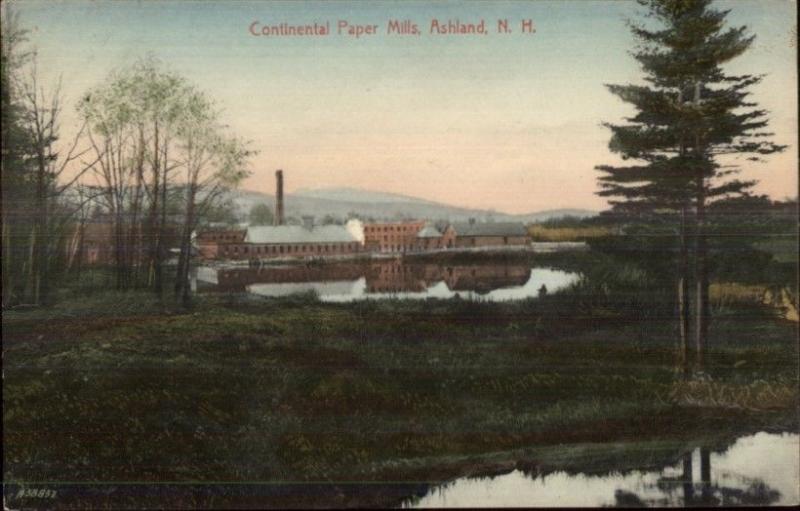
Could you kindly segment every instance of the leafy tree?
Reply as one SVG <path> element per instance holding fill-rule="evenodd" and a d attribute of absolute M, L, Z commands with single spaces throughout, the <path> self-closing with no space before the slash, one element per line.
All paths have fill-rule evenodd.
<path fill-rule="evenodd" d="M 633 54 L 644 72 L 645 85 L 608 85 L 609 90 L 638 111 L 623 124 L 606 124 L 612 133 L 609 149 L 635 164 L 622 166 L 602 165 L 597 167 L 604 175 L 600 177 L 601 195 L 609 197 L 613 208 L 631 217 L 650 218 L 659 215 L 671 216 L 674 220 L 692 214 L 694 229 L 695 336 L 698 366 L 702 365 L 709 321 L 707 220 L 706 213 L 709 203 L 747 194 L 755 182 L 736 179 L 740 166 L 731 155 L 746 155 L 749 162 L 761 161 L 761 157 L 784 149 L 769 140 L 771 134 L 764 131 L 768 123 L 766 112 L 749 99 L 749 89 L 763 78 L 757 75 L 730 75 L 723 71 L 722 65 L 745 52 L 754 40 L 745 27 L 726 28 L 724 21 L 729 11 L 714 9 L 710 0 L 637 0 L 647 10 L 643 22 L 631 24 L 632 32 L 640 43 Z M 680 268 L 681 288 L 686 290 L 688 279 L 687 248 L 684 241 L 681 245 Z M 687 238 L 685 224 L 680 229 L 682 241 Z"/>
<path fill-rule="evenodd" d="M 200 221 L 207 224 L 213 223 L 224 224 L 231 226 L 237 224 L 240 220 L 234 203 L 230 200 L 226 200 L 209 206 Z"/>
<path fill-rule="evenodd" d="M 225 196 L 226 189 L 237 185 L 247 173 L 244 168 L 250 153 L 243 142 L 229 133 L 219 120 L 219 113 L 211 100 L 184 78 L 166 69 L 155 58 L 144 58 L 127 68 L 113 72 L 105 83 L 89 91 L 79 105 L 79 110 L 88 125 L 88 136 L 96 153 L 114 155 L 99 158 L 95 174 L 103 192 L 104 206 L 110 212 L 114 225 L 115 262 L 117 288 L 127 288 L 141 282 L 140 272 L 145 274 L 144 283 L 162 295 L 162 266 L 165 259 L 167 234 L 179 229 L 177 237 L 180 250 L 175 287 L 176 298 L 188 302 L 188 275 L 191 262 L 191 234 L 200 222 Z M 174 225 L 167 226 L 167 213 L 172 213 Z"/>
<path fill-rule="evenodd" d="M 270 207 L 264 203 L 260 203 L 252 206 L 249 213 L 249 220 L 250 224 L 258 226 L 272 225 L 274 222 L 274 216 Z"/>
<path fill-rule="evenodd" d="M 175 173 L 181 165 L 178 130 L 182 118 L 188 115 L 185 106 L 191 87 L 186 80 L 165 68 L 154 57 L 139 59 L 133 65 L 112 72 L 104 83 L 88 91 L 77 108 L 89 127 L 88 136 L 97 155 L 111 150 L 117 158 L 101 158 L 95 170 L 95 176 L 103 192 L 102 199 L 114 223 L 114 251 L 117 288 L 139 284 L 140 273 L 144 273 L 144 282 L 160 295 L 162 290 L 162 268 L 166 251 L 165 238 L 168 211 L 174 199 L 171 195 Z"/>

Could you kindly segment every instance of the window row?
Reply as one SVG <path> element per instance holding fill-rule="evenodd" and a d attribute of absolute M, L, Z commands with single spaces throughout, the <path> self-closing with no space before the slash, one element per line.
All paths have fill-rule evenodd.
<path fill-rule="evenodd" d="M 422 226 L 408 225 L 391 225 L 387 226 L 364 226 L 364 232 L 368 234 L 384 232 L 392 232 L 413 233 L 417 232 Z"/>
<path fill-rule="evenodd" d="M 282 254 L 315 253 L 349 252 L 358 250 L 358 243 L 350 243 L 346 244 L 308 245 L 269 245 L 251 246 L 245 245 L 241 247 L 237 245 L 223 246 L 222 250 L 224 254 L 250 254 L 254 255 L 265 254 Z"/>

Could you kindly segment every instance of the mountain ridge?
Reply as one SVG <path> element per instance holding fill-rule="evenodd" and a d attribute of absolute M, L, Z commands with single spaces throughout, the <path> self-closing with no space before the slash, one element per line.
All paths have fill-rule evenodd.
<path fill-rule="evenodd" d="M 465 221 L 472 218 L 482 221 L 504 221 L 537 222 L 564 216 L 574 216 L 583 218 L 597 215 L 598 211 L 579 208 L 558 208 L 519 214 L 513 214 L 485 209 L 456 206 L 406 195 L 348 187 L 330 187 L 332 188 L 300 189 L 284 196 L 284 208 L 286 217 L 310 215 L 321 218 L 327 215 L 343 218 L 349 215 L 355 215 L 363 219 L 379 221 L 384 220 L 417 219 L 430 220 Z M 274 208 L 275 195 L 251 190 L 237 190 L 230 192 L 229 197 L 236 206 L 239 214 L 245 216 L 254 205 L 264 203 Z"/>

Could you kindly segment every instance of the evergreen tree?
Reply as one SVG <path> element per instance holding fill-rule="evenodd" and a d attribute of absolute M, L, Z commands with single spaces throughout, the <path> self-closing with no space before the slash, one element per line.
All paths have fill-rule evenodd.
<path fill-rule="evenodd" d="M 784 149 L 769 140 L 767 113 L 748 98 L 750 88 L 763 78 L 758 75 L 729 75 L 721 68 L 724 64 L 745 52 L 755 40 L 745 27 L 727 28 L 724 21 L 729 11 L 713 9 L 711 0 L 637 0 L 647 10 L 643 21 L 629 24 L 639 43 L 633 54 L 643 70 L 645 85 L 608 85 L 611 92 L 638 111 L 623 124 L 605 124 L 612 132 L 609 148 L 626 160 L 634 160 L 635 164 L 623 166 L 602 165 L 597 167 L 604 175 L 600 177 L 601 195 L 613 198 L 610 202 L 619 213 L 646 218 L 656 215 L 670 215 L 674 218 L 692 214 L 694 229 L 695 336 L 698 366 L 702 366 L 709 321 L 706 214 L 709 203 L 747 194 L 755 182 L 735 178 L 741 167 L 729 155 L 747 155 L 746 161 L 760 161 L 761 157 Z M 682 222 L 679 279 L 679 295 L 683 294 L 682 334 L 688 330 L 688 261 L 685 223 Z"/>

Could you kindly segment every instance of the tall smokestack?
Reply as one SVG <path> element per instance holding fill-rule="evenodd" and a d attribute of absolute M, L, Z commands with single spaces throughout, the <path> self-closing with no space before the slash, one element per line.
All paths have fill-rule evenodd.
<path fill-rule="evenodd" d="M 276 226 L 283 225 L 284 221 L 284 208 L 283 185 L 283 175 L 282 170 L 277 170 L 275 174 L 276 178 L 276 199 L 274 219 L 274 225 Z"/>

